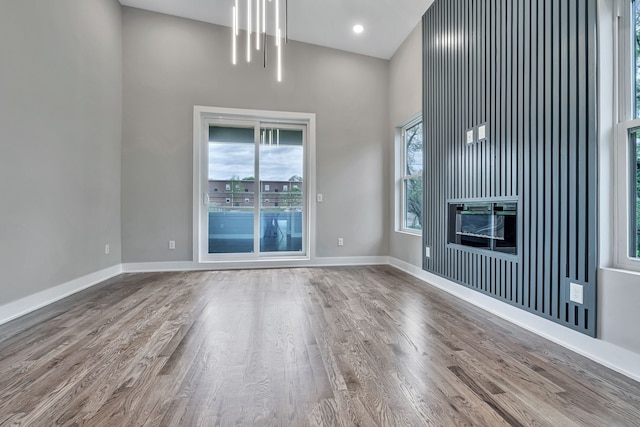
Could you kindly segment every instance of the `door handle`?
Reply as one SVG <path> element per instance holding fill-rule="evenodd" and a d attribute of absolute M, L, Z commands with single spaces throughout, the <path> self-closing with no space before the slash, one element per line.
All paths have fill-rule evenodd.
<path fill-rule="evenodd" d="M 203 204 L 206 206 L 208 206 L 210 199 L 208 193 L 203 193 Z"/>

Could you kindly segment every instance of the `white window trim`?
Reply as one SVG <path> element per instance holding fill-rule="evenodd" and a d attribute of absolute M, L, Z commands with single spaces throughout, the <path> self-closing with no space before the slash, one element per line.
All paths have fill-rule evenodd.
<path fill-rule="evenodd" d="M 236 260 L 229 258 L 220 257 L 220 261 L 207 259 L 207 254 L 201 253 L 203 235 L 201 231 L 202 217 L 202 205 L 206 192 L 201 179 L 203 171 L 208 167 L 207 154 L 202 148 L 204 135 L 208 135 L 208 128 L 207 123 L 213 120 L 255 120 L 263 122 L 302 124 L 307 125 L 306 170 L 306 206 L 308 218 L 307 224 L 306 255 L 301 257 L 295 257 L 295 260 L 315 260 L 316 222 L 316 207 L 315 203 L 316 185 L 316 153 L 315 142 L 316 126 L 314 113 L 306 113 L 243 109 L 205 106 L 194 106 L 193 125 L 193 241 L 193 262 L 201 265 L 226 264 L 233 262 L 258 266 L 268 262 L 278 263 L 285 260 L 281 257 L 263 258 L 251 261 L 246 258 Z"/>
<path fill-rule="evenodd" d="M 404 176 L 404 171 L 406 156 L 406 150 L 404 138 L 406 129 L 419 123 L 422 119 L 422 112 L 419 112 L 410 117 L 410 118 L 396 127 L 395 136 L 395 193 L 395 202 L 394 206 L 395 218 L 394 232 L 422 237 L 422 230 L 411 229 L 404 226 L 405 199 L 404 194 L 404 181 L 411 178 L 420 177 L 424 177 L 424 173 L 408 176 Z"/>
<path fill-rule="evenodd" d="M 634 84 L 632 70 L 634 66 L 633 61 L 633 50 L 632 39 L 633 35 L 631 0 L 617 1 L 618 24 L 615 32 L 617 36 L 615 40 L 616 46 L 615 50 L 618 54 L 615 62 L 617 66 L 615 89 L 614 116 L 617 121 L 613 154 L 614 158 L 613 178 L 614 182 L 614 243 L 614 263 L 616 268 L 633 271 L 640 271 L 640 258 L 630 257 L 630 236 L 631 230 L 630 201 L 631 187 L 630 182 L 631 164 L 629 140 L 629 130 L 640 127 L 640 119 L 634 119 Z"/>

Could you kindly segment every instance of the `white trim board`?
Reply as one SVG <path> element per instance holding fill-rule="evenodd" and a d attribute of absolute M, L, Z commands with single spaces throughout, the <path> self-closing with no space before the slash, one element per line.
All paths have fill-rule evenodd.
<path fill-rule="evenodd" d="M 130 273 L 142 272 L 208 270 L 256 269 L 257 268 L 287 268 L 310 267 L 343 266 L 370 265 L 389 265 L 389 258 L 385 256 L 366 256 L 364 257 L 317 257 L 313 259 L 306 258 L 302 259 L 265 259 L 246 261 L 235 261 L 203 262 L 201 263 L 188 261 L 180 262 L 157 262 L 135 263 L 126 263 L 122 266 L 123 272 Z"/>
<path fill-rule="evenodd" d="M 0 306 L 0 325 L 10 321 L 53 303 L 66 297 L 105 281 L 122 273 L 122 265 L 118 264 L 113 266 L 72 280 L 67 282 L 22 298 Z"/>
<path fill-rule="evenodd" d="M 602 340 L 588 336 L 478 292 L 423 270 L 413 265 L 390 256 L 389 264 L 429 284 L 495 315 L 605 366 L 635 380 L 640 382 L 640 355 Z"/>

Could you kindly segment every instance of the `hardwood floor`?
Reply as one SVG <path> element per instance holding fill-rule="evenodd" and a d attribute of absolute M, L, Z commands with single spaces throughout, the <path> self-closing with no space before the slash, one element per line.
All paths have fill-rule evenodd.
<path fill-rule="evenodd" d="M 640 384 L 431 287 L 389 266 L 135 274 L 123 275 L 0 327 L 0 425 L 50 426 L 57 425 L 130 426 L 405 426 L 500 425 L 573 426 L 640 426 Z"/>

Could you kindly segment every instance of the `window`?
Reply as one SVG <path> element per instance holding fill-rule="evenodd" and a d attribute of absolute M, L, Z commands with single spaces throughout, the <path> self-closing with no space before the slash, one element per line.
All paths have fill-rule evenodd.
<path fill-rule="evenodd" d="M 616 234 L 619 240 L 616 246 L 617 262 L 620 266 L 640 269 L 640 0 L 627 0 L 628 2 L 621 12 L 619 46 L 620 52 L 619 75 L 619 121 L 616 148 L 616 158 L 615 177 L 618 202 L 617 207 L 618 215 L 615 219 L 616 225 Z"/>
<path fill-rule="evenodd" d="M 231 189 L 231 185 L 229 184 L 225 184 L 225 189 L 226 191 L 230 191 Z"/>
<path fill-rule="evenodd" d="M 270 186 L 269 184 L 265 184 L 264 186 L 264 190 L 266 191 L 270 191 Z"/>
<path fill-rule="evenodd" d="M 284 192 L 288 191 L 288 185 L 283 185 L 283 191 L 286 191 Z"/>
<path fill-rule="evenodd" d="M 401 217 L 400 230 L 415 233 L 420 233 L 422 229 L 423 185 L 423 132 L 422 115 L 418 115 L 401 128 L 400 183 L 400 195 Z"/>

